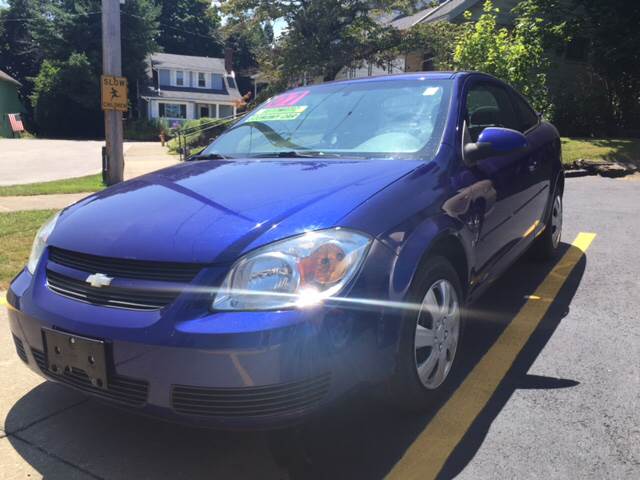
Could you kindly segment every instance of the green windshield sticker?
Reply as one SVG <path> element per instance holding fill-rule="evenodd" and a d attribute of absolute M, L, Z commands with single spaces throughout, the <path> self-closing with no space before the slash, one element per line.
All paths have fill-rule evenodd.
<path fill-rule="evenodd" d="M 248 122 L 255 121 L 265 122 L 266 121 L 279 121 L 294 120 L 307 109 L 307 106 L 286 106 L 288 107 L 268 108 L 264 108 L 258 111 L 247 120 Z"/>

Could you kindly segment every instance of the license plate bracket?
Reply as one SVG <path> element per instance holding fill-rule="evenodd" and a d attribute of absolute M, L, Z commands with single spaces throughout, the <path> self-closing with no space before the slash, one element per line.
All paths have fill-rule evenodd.
<path fill-rule="evenodd" d="M 94 387 L 107 389 L 106 345 L 103 341 L 84 337 L 54 330 L 43 328 L 43 334 L 48 365 L 48 370 L 55 375 L 61 375 L 74 369 L 79 369 L 85 372 Z"/>

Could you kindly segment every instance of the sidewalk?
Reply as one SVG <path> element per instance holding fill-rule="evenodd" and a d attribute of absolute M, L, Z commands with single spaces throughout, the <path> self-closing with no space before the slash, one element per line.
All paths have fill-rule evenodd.
<path fill-rule="evenodd" d="M 179 157 L 175 155 L 169 155 L 166 148 L 157 143 L 136 142 L 128 144 L 125 153 L 125 167 L 124 176 L 126 180 L 178 163 Z M 91 191 L 86 193 L 62 194 L 24 196 L 14 196 L 0 197 L 0 213 L 25 210 L 61 209 L 89 195 Z"/>
<path fill-rule="evenodd" d="M 169 155 L 167 147 L 162 147 L 160 143 L 140 142 L 128 142 L 128 148 L 124 151 L 125 163 L 124 179 L 126 180 L 163 168 L 171 166 L 179 162 L 179 155 Z"/>
<path fill-rule="evenodd" d="M 27 210 L 36 210 L 61 209 L 89 195 L 90 191 L 86 193 L 62 194 L 23 196 L 14 196 L 0 197 L 0 213 Z"/>

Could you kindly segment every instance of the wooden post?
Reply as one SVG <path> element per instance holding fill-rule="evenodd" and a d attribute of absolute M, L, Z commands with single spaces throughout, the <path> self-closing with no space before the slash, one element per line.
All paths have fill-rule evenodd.
<path fill-rule="evenodd" d="M 103 60 L 103 75 L 121 76 L 122 72 L 121 65 L 120 5 L 120 0 L 102 0 L 102 38 Z M 123 181 L 124 160 L 123 155 L 123 135 L 122 112 L 114 110 L 104 110 L 106 147 L 107 153 L 107 167 L 106 184 L 112 185 Z"/>

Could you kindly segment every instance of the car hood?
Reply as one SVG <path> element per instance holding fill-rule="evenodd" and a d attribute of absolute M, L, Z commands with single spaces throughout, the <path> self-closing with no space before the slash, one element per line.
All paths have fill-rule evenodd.
<path fill-rule="evenodd" d="M 232 261 L 244 252 L 270 242 L 306 231 L 336 226 L 343 217 L 384 187 L 413 170 L 424 162 L 405 160 L 249 160 L 189 162 L 128 181 L 93 195 L 68 208 L 63 214 L 49 240 L 49 244 L 62 248 L 96 255 L 133 259 L 206 263 Z"/>

